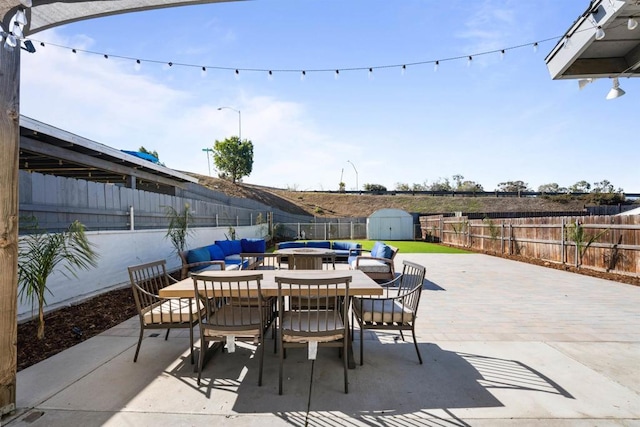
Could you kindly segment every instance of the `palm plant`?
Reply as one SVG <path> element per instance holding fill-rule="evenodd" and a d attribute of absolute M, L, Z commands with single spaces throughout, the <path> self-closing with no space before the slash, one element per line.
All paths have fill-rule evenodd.
<path fill-rule="evenodd" d="M 168 229 L 165 238 L 169 238 L 177 253 L 185 250 L 187 238 L 191 232 L 189 226 L 192 222 L 192 217 L 189 204 L 185 203 L 183 211 L 179 212 L 171 206 L 165 206 L 165 214 L 169 221 Z"/>
<path fill-rule="evenodd" d="M 21 239 L 18 254 L 18 274 L 19 294 L 21 301 L 28 300 L 33 308 L 37 302 L 39 319 L 37 335 L 38 339 L 43 339 L 45 326 L 44 313 L 47 293 L 52 294 L 47 285 L 47 279 L 58 266 L 66 277 L 76 276 L 76 269 L 88 269 L 97 265 L 98 254 L 94 251 L 93 246 L 87 239 L 84 225 L 76 220 L 69 227 L 66 231 L 59 233 L 50 233 L 36 228 L 36 232 Z"/>

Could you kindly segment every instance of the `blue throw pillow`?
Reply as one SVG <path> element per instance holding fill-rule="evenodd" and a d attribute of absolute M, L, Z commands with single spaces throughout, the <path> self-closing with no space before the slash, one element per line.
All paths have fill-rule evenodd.
<path fill-rule="evenodd" d="M 372 257 L 379 257 L 379 253 L 382 245 L 384 245 L 382 242 L 378 241 L 376 241 L 373 246 L 370 253 Z"/>
<path fill-rule="evenodd" d="M 225 255 L 222 249 L 218 245 L 214 244 L 213 245 L 207 246 L 207 248 L 210 254 L 210 259 L 213 260 L 223 260 L 225 259 Z"/>
<path fill-rule="evenodd" d="M 391 258 L 392 251 L 391 247 L 385 244 L 383 244 L 379 252 L 380 253 L 379 257 L 389 259 Z"/>
<path fill-rule="evenodd" d="M 224 240 L 222 241 L 215 241 L 215 244 L 221 248 L 225 256 L 225 257 L 231 255 L 242 253 L 242 249 L 240 240 Z"/>
<path fill-rule="evenodd" d="M 266 252 L 266 241 L 263 239 L 241 239 L 242 252 L 251 253 L 262 253 Z"/>
<path fill-rule="evenodd" d="M 189 264 L 199 262 L 210 261 L 211 259 L 209 251 L 205 246 L 204 248 L 200 248 L 194 249 L 189 251 L 187 255 L 187 261 Z"/>

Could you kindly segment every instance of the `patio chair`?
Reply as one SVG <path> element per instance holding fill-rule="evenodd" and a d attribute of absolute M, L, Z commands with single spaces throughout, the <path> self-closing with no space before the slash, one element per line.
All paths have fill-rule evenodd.
<path fill-rule="evenodd" d="M 281 254 L 277 253 L 241 253 L 241 269 L 264 270 L 277 270 L 281 269 Z M 244 266 L 252 266 L 249 268 Z"/>
<path fill-rule="evenodd" d="M 204 310 L 206 315 L 199 320 L 201 345 L 198 366 L 198 385 L 200 385 L 205 356 L 211 342 L 219 342 L 226 345 L 227 351 L 231 353 L 235 352 L 235 341 L 250 342 L 258 346 L 259 360 L 259 370 L 258 385 L 262 386 L 262 381 L 264 346 L 264 332 L 270 326 L 271 318 L 268 313 L 269 309 L 262 297 L 260 282 L 263 274 L 249 273 L 245 275 L 231 277 L 222 275 L 218 276 L 210 274 L 204 275 L 192 274 L 198 309 Z"/>
<path fill-rule="evenodd" d="M 198 322 L 201 316 L 195 302 L 192 298 L 163 298 L 158 295 L 160 289 L 177 281 L 166 273 L 166 260 L 161 260 L 128 267 L 129 276 L 140 323 L 140 333 L 134 357 L 134 363 L 137 360 L 145 329 L 167 329 L 165 339 L 166 341 L 172 328 L 189 328 L 190 338 L 190 353 L 191 363 L 194 363 L 193 349 L 194 345 L 193 328 Z"/>
<path fill-rule="evenodd" d="M 318 347 L 336 347 L 340 349 L 340 353 L 343 360 L 344 378 L 344 391 L 348 394 L 348 357 L 349 333 L 347 313 L 348 309 L 350 276 L 332 278 L 312 279 L 278 277 L 274 278 L 278 284 L 278 309 L 279 343 L 279 357 L 280 361 L 279 376 L 279 394 L 283 394 L 283 376 L 285 352 L 287 348 L 308 348 L 308 359 L 315 360 Z M 308 306 L 297 310 L 285 307 L 285 296 L 312 302 Z M 338 300 L 342 302 L 338 307 L 332 306 L 332 302 Z M 344 295 L 340 295 L 340 290 L 344 290 Z"/>
<path fill-rule="evenodd" d="M 360 365 L 363 365 L 363 347 L 364 341 L 363 333 L 365 329 L 380 330 L 398 330 L 404 342 L 403 330 L 411 330 L 420 365 L 423 363 L 418 346 L 415 333 L 415 322 L 426 270 L 424 266 L 408 261 L 403 261 L 403 270 L 401 275 L 386 283 L 381 285 L 386 288 L 386 297 L 354 297 L 352 304 L 352 335 L 353 333 L 354 316 L 360 327 Z"/>

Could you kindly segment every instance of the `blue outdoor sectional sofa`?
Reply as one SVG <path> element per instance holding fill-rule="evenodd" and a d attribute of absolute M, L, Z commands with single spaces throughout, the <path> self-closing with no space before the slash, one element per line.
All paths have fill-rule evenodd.
<path fill-rule="evenodd" d="M 239 240 L 219 240 L 210 245 L 196 248 L 180 252 L 180 256 L 182 263 L 182 267 L 181 274 L 182 278 L 186 278 L 189 272 L 201 271 L 208 269 L 219 269 L 224 265 L 225 270 L 252 269 L 252 262 L 241 266 L 242 260 L 240 253 L 264 253 L 266 250 L 266 241 L 263 239 L 241 239 Z"/>
<path fill-rule="evenodd" d="M 346 261 L 350 255 L 351 250 L 361 250 L 361 245 L 360 243 L 345 241 L 305 241 L 299 240 L 297 241 L 291 241 L 281 242 L 276 245 L 276 249 L 303 248 L 305 247 L 310 248 L 314 248 L 329 249 L 334 251 L 337 260 L 340 259 Z"/>

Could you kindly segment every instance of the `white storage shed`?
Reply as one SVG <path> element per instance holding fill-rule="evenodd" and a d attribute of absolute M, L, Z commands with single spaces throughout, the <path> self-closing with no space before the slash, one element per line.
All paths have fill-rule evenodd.
<path fill-rule="evenodd" d="M 371 214 L 367 219 L 367 239 L 372 240 L 414 240 L 414 231 L 413 216 L 405 211 L 398 209 L 381 209 Z"/>

